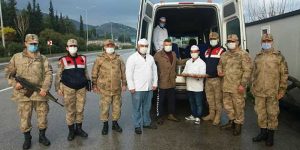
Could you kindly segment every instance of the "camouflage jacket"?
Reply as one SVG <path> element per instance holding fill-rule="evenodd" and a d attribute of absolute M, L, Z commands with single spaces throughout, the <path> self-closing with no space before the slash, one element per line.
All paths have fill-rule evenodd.
<path fill-rule="evenodd" d="M 9 78 L 9 76 L 15 73 L 17 74 L 15 75 L 25 79 L 31 83 L 38 86 L 44 90 L 49 91 L 51 87 L 52 83 L 52 68 L 48 60 L 45 56 L 38 53 L 36 57 L 37 58 L 30 58 L 27 53 L 27 50 L 24 50 L 23 52 L 15 54 L 11 59 L 9 63 L 6 67 L 5 70 L 9 85 L 10 85 L 15 88 L 16 82 L 13 78 Z M 46 101 L 48 100 L 44 97 L 40 96 L 39 93 L 35 92 L 29 98 L 24 95 L 25 94 L 27 90 L 23 89 L 19 90 L 13 89 L 13 93 L 12 100 L 19 101 Z"/>
<path fill-rule="evenodd" d="M 226 52 L 222 55 L 218 66 L 217 65 L 218 72 L 222 72 L 224 73 L 222 89 L 223 89 L 223 92 L 236 93 L 238 93 L 238 87 L 241 85 L 245 87 L 246 87 L 251 77 L 252 65 L 251 59 L 248 53 L 242 50 L 239 50 L 235 52 L 228 51 Z"/>
<path fill-rule="evenodd" d="M 97 86 L 101 95 L 108 95 L 112 96 L 113 95 L 117 95 L 121 94 L 122 86 L 123 85 L 127 86 L 125 71 L 125 65 L 123 61 L 120 56 L 121 55 L 115 54 L 110 58 L 105 52 L 102 54 L 98 55 L 98 56 L 95 61 L 92 70 L 92 82 L 93 86 Z"/>
<path fill-rule="evenodd" d="M 280 93 L 285 94 L 287 88 L 288 70 L 287 62 L 286 62 L 284 57 L 280 52 L 273 49 L 274 50 L 272 50 L 268 52 L 261 52 L 256 55 L 254 62 L 254 67 L 252 75 L 252 86 L 251 90 L 252 92 L 255 96 L 268 97 L 272 97 L 276 96 Z"/>

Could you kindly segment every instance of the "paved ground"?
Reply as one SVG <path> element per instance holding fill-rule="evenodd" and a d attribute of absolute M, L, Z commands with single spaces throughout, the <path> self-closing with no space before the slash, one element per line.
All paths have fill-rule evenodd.
<path fill-rule="evenodd" d="M 47 134 L 52 143 L 50 147 L 44 147 L 38 143 L 38 131 L 36 127 L 36 114 L 33 115 L 32 146 L 33 150 L 47 149 L 52 150 L 78 149 L 91 150 L 97 149 L 114 150 L 196 150 L 202 149 L 205 150 L 245 150 L 267 149 L 282 150 L 297 150 L 300 146 L 300 117 L 289 112 L 283 109 L 280 115 L 280 126 L 275 136 L 275 144 L 273 148 L 266 148 L 264 143 L 252 143 L 251 138 L 257 134 L 258 130 L 256 123 L 256 116 L 253 109 L 253 104 L 248 101 L 246 107 L 246 111 L 245 115 L 246 121 L 243 127 L 242 135 L 237 137 L 232 136 L 231 131 L 221 131 L 219 128 L 211 126 L 210 123 L 202 122 L 201 125 L 194 125 L 192 122 L 184 121 L 177 123 L 167 121 L 156 130 L 144 130 L 143 135 L 135 135 L 133 126 L 131 101 L 129 92 L 123 93 L 122 117 L 119 124 L 123 127 L 123 133 L 121 134 L 110 131 L 106 137 L 101 135 L 102 124 L 99 120 L 99 96 L 92 93 L 88 93 L 85 114 L 85 119 L 83 127 L 89 133 L 89 137 L 85 139 L 77 137 L 74 141 L 68 143 L 67 138 L 68 130 L 65 121 L 65 110 L 50 101 L 49 126 Z M 16 110 L 16 104 L 12 101 L 10 101 L 11 89 L 3 90 L 8 87 L 7 83 L 3 77 L 3 72 L 0 71 L 0 137 L 0 150 L 14 150 L 21 149 L 23 141 L 23 135 L 20 133 L 18 125 L 19 121 Z M 182 100 L 177 103 L 178 115 L 183 121 L 184 116 L 189 115 L 189 106 L 186 100 Z M 133 50 L 120 52 L 124 60 L 133 52 Z M 91 70 L 92 63 L 95 59 L 95 55 L 88 56 L 89 70 Z M 56 67 L 55 62 L 53 64 L 54 70 Z"/>

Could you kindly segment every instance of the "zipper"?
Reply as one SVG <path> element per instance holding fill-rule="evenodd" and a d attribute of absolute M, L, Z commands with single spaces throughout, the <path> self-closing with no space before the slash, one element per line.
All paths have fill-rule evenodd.
<path fill-rule="evenodd" d="M 113 69 L 112 62 L 114 61 L 110 60 L 111 66 L 111 96 L 112 94 L 112 88 L 113 90 L 112 86 L 113 88 L 112 83 L 113 72 L 112 69 Z"/>

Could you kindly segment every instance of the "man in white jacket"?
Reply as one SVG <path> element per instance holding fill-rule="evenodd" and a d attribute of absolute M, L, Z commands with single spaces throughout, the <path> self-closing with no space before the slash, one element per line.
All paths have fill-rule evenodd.
<path fill-rule="evenodd" d="M 192 58 L 187 61 L 186 64 L 185 68 L 182 74 L 183 76 L 187 77 L 186 82 L 189 100 L 192 114 L 184 119 L 189 120 L 195 121 L 195 124 L 200 124 L 200 118 L 202 114 L 203 89 L 204 85 L 203 84 L 204 77 L 206 77 L 206 65 L 204 61 L 199 57 L 200 50 L 199 49 L 196 45 L 192 45 L 190 53 Z"/>
<path fill-rule="evenodd" d="M 126 65 L 126 76 L 129 89 L 132 95 L 133 115 L 134 122 L 135 128 L 135 134 L 142 134 L 142 128 L 156 129 L 157 127 L 151 123 L 150 113 L 151 105 L 152 101 L 153 91 L 157 89 L 158 76 L 157 75 L 157 67 L 155 63 L 154 59 L 151 55 L 147 54 L 148 48 L 148 42 L 145 38 L 138 41 L 137 52 L 131 55 L 128 59 Z"/>
<path fill-rule="evenodd" d="M 163 43 L 165 39 L 168 39 L 168 32 L 166 28 L 165 27 L 166 23 L 166 19 L 165 17 L 161 17 L 159 21 L 159 23 L 154 30 L 153 36 L 153 40 L 156 52 L 157 52 L 163 49 Z"/>

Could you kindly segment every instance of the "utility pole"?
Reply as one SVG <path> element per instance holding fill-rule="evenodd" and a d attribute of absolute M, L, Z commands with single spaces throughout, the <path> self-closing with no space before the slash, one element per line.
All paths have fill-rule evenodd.
<path fill-rule="evenodd" d="M 4 33 L 3 20 L 2 8 L 2 4 L 0 0 L 0 10 L 1 24 L 1 28 L 2 40 L 2 44 L 5 49 L 5 38 Z"/>

